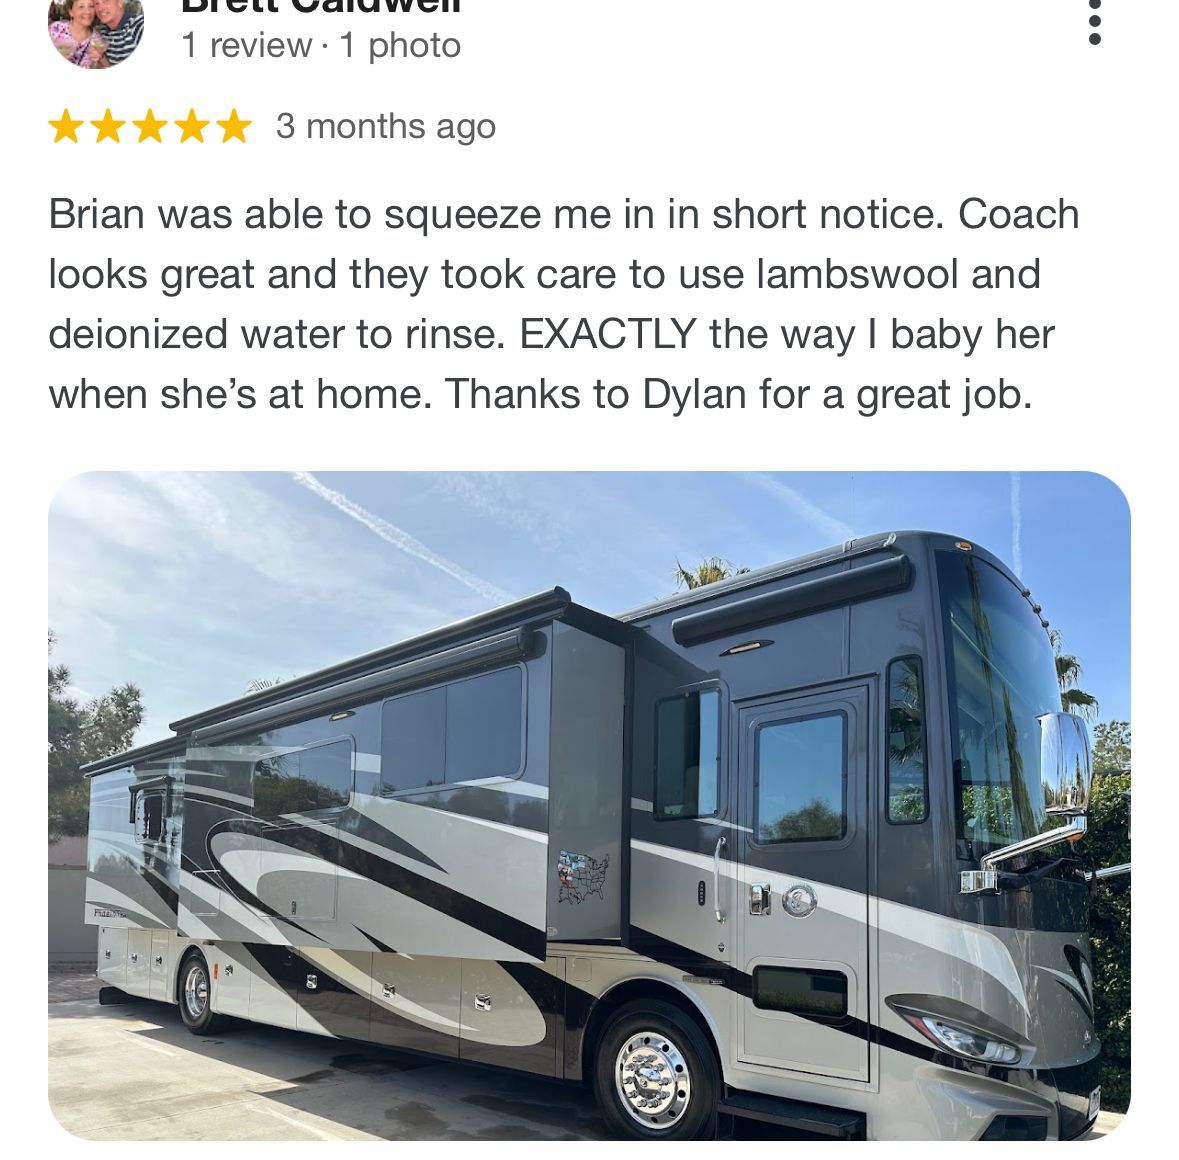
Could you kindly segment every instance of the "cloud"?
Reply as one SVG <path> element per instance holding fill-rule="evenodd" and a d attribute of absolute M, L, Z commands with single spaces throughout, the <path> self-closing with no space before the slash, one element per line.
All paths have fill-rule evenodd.
<path fill-rule="evenodd" d="M 268 592 L 272 601 L 337 602 L 355 589 L 354 572 L 343 552 L 329 551 L 331 527 L 319 527 L 314 515 L 274 501 L 264 488 L 265 475 L 253 478 L 225 473 L 104 473 L 77 477 L 56 496 L 51 513 L 56 546 L 63 556 L 89 556 L 86 569 L 62 567 L 55 578 L 85 588 L 95 561 L 110 560 L 98 568 L 99 578 L 117 573 L 117 590 L 108 594 L 117 607 L 147 601 L 156 606 L 180 603 L 187 588 L 211 595 L 218 590 L 233 603 Z M 191 616 L 217 611 L 214 599 L 182 604 Z"/>
<path fill-rule="evenodd" d="M 291 477 L 298 483 L 341 512 L 365 526 L 376 535 L 402 552 L 439 570 L 495 604 L 509 603 L 513 598 L 508 592 L 471 573 L 457 564 L 439 555 L 406 532 L 350 500 L 341 493 L 325 487 L 311 472 L 297 472 Z"/>
<path fill-rule="evenodd" d="M 1021 477 L 1019 472 L 1012 472 L 1010 478 L 1010 491 L 1012 534 L 1012 568 L 1016 576 L 1022 579 L 1023 573 L 1022 540 L 1022 527 L 1023 523 L 1021 485 Z"/>
<path fill-rule="evenodd" d="M 441 473 L 428 473 L 423 477 L 440 496 L 502 526 L 522 533 L 543 551 L 552 552 L 567 546 L 575 527 L 572 514 L 558 502 L 551 502 L 544 491 L 521 486 L 513 476 L 505 473 Z"/>
<path fill-rule="evenodd" d="M 70 665 L 78 691 L 89 695 L 130 679 L 143 687 L 148 711 L 141 739 L 163 735 L 167 721 L 240 695 L 250 679 L 310 670 L 469 614 L 472 596 L 458 588 L 451 597 L 423 585 L 410 564 L 402 561 L 309 496 L 287 490 L 284 475 L 103 473 L 80 476 L 66 483 L 50 509 L 49 570 L 49 619 L 61 642 L 52 659 Z"/>
<path fill-rule="evenodd" d="M 799 492 L 769 475 L 762 473 L 746 473 L 744 477 L 750 484 L 759 488 L 780 502 L 802 520 L 822 533 L 831 542 L 841 542 L 855 537 L 855 531 L 850 525 L 826 512 Z"/>

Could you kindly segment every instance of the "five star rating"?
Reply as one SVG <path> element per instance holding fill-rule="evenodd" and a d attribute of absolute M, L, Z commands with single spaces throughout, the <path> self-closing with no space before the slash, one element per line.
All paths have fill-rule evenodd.
<path fill-rule="evenodd" d="M 115 118 L 108 107 L 100 119 L 88 120 L 74 118 L 67 107 L 58 119 L 50 119 L 48 123 L 54 131 L 54 142 L 90 140 L 90 130 L 84 126 L 92 126 L 97 132 L 94 142 L 151 141 L 162 143 L 166 140 L 176 140 L 176 133 L 169 126 L 179 127 L 179 142 L 246 142 L 246 129 L 254 122 L 240 117 L 235 107 L 225 119 L 210 120 L 199 118 L 194 108 L 190 108 L 183 119 L 170 120 L 157 117 L 150 107 L 141 119 L 126 120 Z M 82 139 L 77 135 L 80 129 L 83 133 Z M 216 125 L 218 129 L 210 129 L 209 125 Z"/>

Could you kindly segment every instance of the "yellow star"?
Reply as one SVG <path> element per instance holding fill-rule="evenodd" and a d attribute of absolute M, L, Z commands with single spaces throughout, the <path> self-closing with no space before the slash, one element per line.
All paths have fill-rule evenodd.
<path fill-rule="evenodd" d="M 97 141 L 100 142 L 109 138 L 117 143 L 119 142 L 118 130 L 127 122 L 114 119 L 108 107 L 102 120 L 93 120 L 89 122 L 98 129 Z"/>
<path fill-rule="evenodd" d="M 185 120 L 179 120 L 175 122 L 182 130 L 181 143 L 191 138 L 203 143 L 202 131 L 210 122 L 198 119 L 193 108 L 190 108 L 188 116 Z"/>
<path fill-rule="evenodd" d="M 70 118 L 69 109 L 65 108 L 59 120 L 49 120 L 50 126 L 56 130 L 55 143 L 68 139 L 77 143 L 76 130 L 85 122 Z"/>
<path fill-rule="evenodd" d="M 235 138 L 245 143 L 244 130 L 253 122 L 249 120 L 243 120 L 239 118 L 236 108 L 232 108 L 228 119 L 215 122 L 224 130 L 223 143 Z"/>
<path fill-rule="evenodd" d="M 169 122 L 154 118 L 153 110 L 149 107 L 143 120 L 132 120 L 132 124 L 140 130 L 139 142 L 141 143 L 149 139 L 153 139 L 158 142 L 163 142 L 159 131 Z"/>

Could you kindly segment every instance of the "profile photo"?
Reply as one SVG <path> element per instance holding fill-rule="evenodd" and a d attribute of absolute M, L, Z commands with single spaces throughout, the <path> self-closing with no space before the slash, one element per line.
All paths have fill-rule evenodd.
<path fill-rule="evenodd" d="M 135 52 L 141 40 L 144 24 L 142 0 L 52 0 L 49 6 L 48 25 L 50 41 L 67 64 L 86 69 L 104 69 L 119 65 Z"/>

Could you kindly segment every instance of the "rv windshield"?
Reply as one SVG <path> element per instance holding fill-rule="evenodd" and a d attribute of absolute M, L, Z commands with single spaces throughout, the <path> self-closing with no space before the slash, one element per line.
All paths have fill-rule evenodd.
<path fill-rule="evenodd" d="M 958 836 L 970 845 L 971 856 L 1041 832 L 1047 823 L 1040 767 L 1040 715 L 1060 711 L 1061 702 L 1052 646 L 1040 619 L 1021 592 L 996 569 L 968 553 L 939 553 L 938 572 L 946 636 L 952 729 L 957 741 L 955 760 Z"/>

